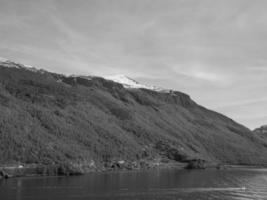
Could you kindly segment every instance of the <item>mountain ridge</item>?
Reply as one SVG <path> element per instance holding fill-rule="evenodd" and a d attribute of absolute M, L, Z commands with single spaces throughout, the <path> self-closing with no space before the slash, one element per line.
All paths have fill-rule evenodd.
<path fill-rule="evenodd" d="M 78 77 L 87 79 L 93 77 L 99 77 L 116 82 L 121 84 L 126 88 L 140 88 L 152 90 L 160 92 L 168 92 L 171 90 L 167 90 L 159 87 L 141 84 L 135 80 L 125 75 L 121 74 L 115 74 L 111 75 L 98 76 L 74 75 L 68 75 L 70 76 L 65 75 L 63 76 L 70 77 Z M 42 69 L 38 69 L 35 67 L 28 65 L 22 64 L 18 62 L 11 61 L 11 60 L 0 57 L 0 61 L 2 66 L 8 67 L 23 68 L 31 71 L 44 73 L 48 71 Z"/>
<path fill-rule="evenodd" d="M 261 138 L 267 141 L 267 125 L 262 125 L 262 126 L 253 130 L 253 133 L 260 137 Z"/>
<path fill-rule="evenodd" d="M 145 161 L 170 160 L 181 162 L 188 162 L 195 159 L 199 159 L 217 163 L 230 164 L 239 164 L 262 165 L 267 163 L 265 156 L 267 152 L 267 143 L 256 136 L 247 128 L 237 123 L 231 119 L 223 115 L 205 108 L 199 105 L 191 99 L 189 95 L 176 91 L 171 91 L 162 93 L 144 88 L 125 88 L 122 84 L 99 77 L 68 76 L 44 71 L 35 71 L 19 67 L 7 67 L 0 63 L 0 107 L 1 111 L 0 118 L 0 163 L 8 163 L 13 162 L 51 164 L 66 163 L 77 166 L 86 165 L 90 168 L 105 168 L 113 162 L 122 160 L 128 163 L 136 163 L 140 164 Z"/>

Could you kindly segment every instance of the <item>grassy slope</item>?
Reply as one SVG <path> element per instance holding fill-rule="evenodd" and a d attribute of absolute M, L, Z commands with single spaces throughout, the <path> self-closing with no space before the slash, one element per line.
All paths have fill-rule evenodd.
<path fill-rule="evenodd" d="M 102 163 L 113 159 L 136 160 L 146 157 L 159 157 L 175 150 L 176 160 L 183 160 L 197 158 L 233 164 L 265 164 L 267 160 L 265 156 L 267 152 L 266 143 L 251 134 L 250 130 L 238 124 L 232 120 L 222 115 L 201 107 L 191 100 L 189 96 L 179 92 L 167 93 L 159 93 L 147 90 L 136 89 L 128 90 L 124 88 L 119 84 L 99 78 L 88 80 L 81 78 L 68 78 L 57 74 L 47 73 L 37 73 L 22 69 L 0 67 L 0 163 L 6 163 L 16 161 L 27 163 L 42 163 L 46 164 L 66 162 L 81 163 L 90 163 L 92 159 L 98 163 Z"/>

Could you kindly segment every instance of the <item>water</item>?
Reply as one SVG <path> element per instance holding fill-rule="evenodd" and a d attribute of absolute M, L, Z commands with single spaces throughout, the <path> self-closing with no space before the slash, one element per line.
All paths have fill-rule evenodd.
<path fill-rule="evenodd" d="M 267 199 L 267 169 L 244 169 L 218 170 L 195 170 L 191 171 L 181 170 L 175 170 L 160 170 L 125 172 L 103 173 L 94 173 L 83 176 L 69 177 L 23 178 L 4 180 L 0 180 L 0 200 L 68 200 L 126 200 L 198 200 L 221 200 L 225 199 L 230 200 L 256 200 Z"/>

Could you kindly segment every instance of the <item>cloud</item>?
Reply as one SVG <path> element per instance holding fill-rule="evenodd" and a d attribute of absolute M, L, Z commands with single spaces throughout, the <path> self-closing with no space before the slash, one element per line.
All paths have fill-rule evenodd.
<path fill-rule="evenodd" d="M 265 66 L 260 66 L 252 67 L 248 68 L 248 70 L 253 71 L 263 72 L 267 72 L 267 65 Z"/>
<path fill-rule="evenodd" d="M 20 61 L 27 64 L 39 66 L 55 72 L 71 74 L 94 74 L 98 75 L 111 74 L 125 74 L 131 77 L 137 77 L 150 84 L 184 91 L 192 96 L 201 104 L 210 108 L 217 108 L 221 112 L 237 119 L 246 112 L 265 113 L 264 109 L 259 109 L 258 104 L 265 109 L 266 104 L 262 99 L 267 98 L 266 89 L 267 44 L 265 40 L 267 32 L 265 24 L 267 18 L 265 1 L 253 1 L 248 0 L 236 1 L 227 0 L 223 1 L 205 0 L 200 1 L 192 0 L 144 0 L 130 1 L 124 0 L 104 1 L 92 0 L 88 1 L 80 0 L 49 0 L 45 1 L 37 0 L 2 0 L 0 10 L 0 56 Z M 259 125 L 253 120 L 244 122 L 250 126 Z M 238 107 L 238 112 L 233 108 Z M 264 118 L 259 121 L 263 122 Z"/>
<path fill-rule="evenodd" d="M 212 81 L 212 82 L 216 81 L 220 81 L 224 79 L 223 78 L 217 74 L 208 72 L 194 71 L 191 74 L 192 78 L 193 77 L 207 81 Z"/>
<path fill-rule="evenodd" d="M 245 106 L 261 103 L 267 103 L 267 97 L 262 97 L 264 98 L 259 98 L 251 99 L 243 100 L 243 99 L 232 102 L 231 102 L 227 104 L 216 106 L 212 107 L 215 109 L 220 109 L 231 108 L 236 107 Z"/>
<path fill-rule="evenodd" d="M 230 75 L 229 75 L 225 72 L 223 72 L 219 70 L 213 68 L 208 65 L 203 64 L 199 63 L 184 63 L 184 64 L 177 66 L 171 68 L 178 74 L 186 76 L 192 79 L 193 79 L 201 81 L 210 82 L 214 84 L 221 84 L 219 85 L 229 84 L 230 82 Z"/>

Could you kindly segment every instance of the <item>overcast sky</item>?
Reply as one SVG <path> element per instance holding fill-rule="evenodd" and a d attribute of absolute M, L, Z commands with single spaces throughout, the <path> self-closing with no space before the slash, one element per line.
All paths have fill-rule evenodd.
<path fill-rule="evenodd" d="M 267 123 L 267 0 L 261 0 L 144 0 L 0 0 L 0 56 L 6 58 L 52 71 L 68 74 L 83 74 L 100 75 L 123 74 L 134 78 L 143 83 L 175 89 L 187 93 L 198 103 L 227 115 L 250 128 L 254 128 Z"/>

